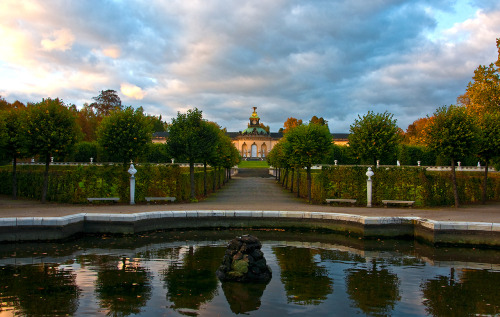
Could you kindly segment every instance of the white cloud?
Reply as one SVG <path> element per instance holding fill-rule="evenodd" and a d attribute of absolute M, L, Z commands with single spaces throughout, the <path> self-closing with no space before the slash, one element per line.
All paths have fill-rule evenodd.
<path fill-rule="evenodd" d="M 41 44 L 44 50 L 51 51 L 55 50 L 64 51 L 70 49 L 75 40 L 75 37 L 72 32 L 68 29 L 60 29 L 53 32 L 49 37 L 50 38 L 45 38 L 41 40 Z"/>
<path fill-rule="evenodd" d="M 120 89 L 123 94 L 128 97 L 133 99 L 140 100 L 144 98 L 145 94 L 141 88 L 135 85 L 128 83 L 122 83 Z"/>
<path fill-rule="evenodd" d="M 121 49 L 117 46 L 112 46 L 110 47 L 104 48 L 102 51 L 104 55 L 114 59 L 118 59 L 121 55 Z"/>

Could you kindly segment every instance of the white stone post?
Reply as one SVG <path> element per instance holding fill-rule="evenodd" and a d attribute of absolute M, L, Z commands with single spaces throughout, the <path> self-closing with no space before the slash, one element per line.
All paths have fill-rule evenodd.
<path fill-rule="evenodd" d="M 93 164 L 93 157 L 90 158 L 90 163 Z"/>
<path fill-rule="evenodd" d="M 421 161 L 417 161 L 419 168 L 421 165 Z"/>
<path fill-rule="evenodd" d="M 397 166 L 400 166 L 400 161 L 398 159 L 396 163 L 397 163 Z"/>
<path fill-rule="evenodd" d="M 338 160 L 334 160 L 335 167 L 336 166 L 338 165 Z"/>
<path fill-rule="evenodd" d="M 375 175 L 374 174 L 374 173 L 371 168 L 372 167 L 368 167 L 368 169 L 366 173 L 367 178 L 368 176 L 367 183 L 367 207 L 372 207 L 372 183 L 371 176 Z"/>
<path fill-rule="evenodd" d="M 380 165 L 380 160 L 376 160 L 377 167 L 381 166 Z"/>
<path fill-rule="evenodd" d="M 135 176 L 134 176 L 137 172 L 132 162 L 128 171 L 128 173 L 131 175 L 130 180 L 130 204 L 133 205 L 135 204 Z"/>

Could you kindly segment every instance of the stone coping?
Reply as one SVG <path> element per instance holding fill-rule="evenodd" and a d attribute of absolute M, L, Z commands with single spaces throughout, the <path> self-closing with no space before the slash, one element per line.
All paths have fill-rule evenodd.
<path fill-rule="evenodd" d="M 298 211 L 262 211 L 240 210 L 186 210 L 184 211 L 166 211 L 142 212 L 131 214 L 97 213 L 81 213 L 59 217 L 22 217 L 0 218 L 0 242 L 14 241 L 55 240 L 64 239 L 76 234 L 91 233 L 132 234 L 159 229 L 200 228 L 262 227 L 320 229 L 351 233 L 355 235 L 370 237 L 411 237 L 421 239 L 432 244 L 455 244 L 500 247 L 500 223 L 480 222 L 437 221 L 416 217 L 376 217 L 337 213 Z"/>
<path fill-rule="evenodd" d="M 163 211 L 143 212 L 130 214 L 102 213 L 81 213 L 58 217 L 22 217 L 0 218 L 0 227 L 41 226 L 63 226 L 84 221 L 115 222 L 133 222 L 144 220 L 171 218 L 229 217 L 272 218 L 277 218 L 318 219 L 338 221 L 357 223 L 363 225 L 386 225 L 409 224 L 417 224 L 425 228 L 433 230 L 452 230 L 473 231 L 500 232 L 500 223 L 478 222 L 439 221 L 426 219 L 418 217 L 374 217 L 339 213 L 296 211 L 277 211 L 235 210 L 184 210 L 180 211 Z"/>

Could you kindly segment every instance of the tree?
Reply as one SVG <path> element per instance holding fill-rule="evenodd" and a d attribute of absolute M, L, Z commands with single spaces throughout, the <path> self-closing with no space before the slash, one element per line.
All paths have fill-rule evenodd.
<path fill-rule="evenodd" d="M 122 110 L 122 105 L 121 100 L 116 91 L 108 89 L 100 92 L 99 96 L 91 98 L 95 101 L 89 105 L 95 110 L 97 116 L 100 117 L 107 116 L 112 112 L 118 110 Z"/>
<path fill-rule="evenodd" d="M 405 144 L 416 145 L 421 145 L 425 144 L 424 135 L 423 131 L 429 119 L 430 118 L 424 117 L 426 118 L 420 118 L 416 120 L 411 124 L 408 127 L 406 131 L 403 136 L 403 140 L 402 140 Z"/>
<path fill-rule="evenodd" d="M 36 104 L 29 104 L 25 116 L 26 127 L 24 130 L 28 152 L 33 155 L 39 155 L 45 162 L 44 180 L 43 184 L 41 201 L 45 204 L 48 187 L 48 175 L 51 156 L 58 155 L 64 155 L 70 151 L 72 147 L 81 137 L 81 131 L 76 123 L 74 113 L 66 107 L 60 99 L 53 99 L 47 98 Z"/>
<path fill-rule="evenodd" d="M 282 130 L 283 133 L 287 133 L 291 129 L 300 125 L 302 125 L 302 121 L 301 119 L 297 119 L 293 117 L 289 117 L 284 123 L 284 130 Z"/>
<path fill-rule="evenodd" d="M 442 155 L 451 161 L 453 189 L 455 201 L 455 207 L 459 208 L 459 199 L 456 179 L 455 164 L 456 160 L 469 154 L 474 153 L 477 140 L 477 129 L 473 118 L 469 115 L 464 107 L 452 105 L 448 107 L 445 106 L 438 108 L 426 126 L 425 132 L 425 136 L 427 144 L 431 149 Z"/>
<path fill-rule="evenodd" d="M 478 119 L 479 127 L 478 157 L 484 161 L 485 165 L 485 169 L 482 192 L 482 203 L 485 204 L 487 197 L 487 189 L 488 167 L 492 159 L 499 158 L 500 156 L 500 111 L 493 113 L 485 113 Z"/>
<path fill-rule="evenodd" d="M 301 167 L 305 167 L 307 171 L 308 197 L 308 201 L 311 202 L 311 168 L 313 164 L 319 164 L 325 158 L 332 143 L 332 139 L 328 126 L 311 123 L 310 124 L 297 126 L 288 132 L 285 137 L 291 148 L 291 159 L 294 160 L 292 164 Z"/>
<path fill-rule="evenodd" d="M 27 108 L 13 108 L 8 111 L 4 111 L 0 113 L 0 124 L 2 128 L 0 134 L 2 134 L 0 147 L 7 159 L 12 160 L 13 167 L 12 172 L 12 198 L 17 200 L 17 159 L 25 154 L 25 143 L 23 138 L 24 132 L 22 127 L 23 125 L 23 114 Z"/>
<path fill-rule="evenodd" d="M 328 121 L 327 121 L 322 117 L 318 118 L 317 116 L 313 116 L 310 121 L 310 123 L 315 124 L 321 125 L 325 125 L 328 126 Z"/>
<path fill-rule="evenodd" d="M 188 110 L 184 115 L 178 111 L 177 118 L 173 118 L 168 130 L 169 130 L 169 138 L 167 143 L 168 151 L 172 157 L 178 160 L 185 160 L 189 163 L 190 171 L 190 195 L 192 200 L 195 202 L 196 198 L 194 176 L 194 164 L 197 160 L 201 160 L 205 151 L 203 142 L 205 142 L 202 134 L 204 131 L 204 126 L 202 116 L 202 112 L 196 108 Z"/>
<path fill-rule="evenodd" d="M 386 111 L 381 114 L 370 111 L 363 117 L 358 116 L 353 125 L 350 126 L 349 144 L 354 154 L 363 160 L 376 164 L 377 159 L 384 160 L 391 158 L 395 155 L 397 146 L 400 138 L 396 121 L 391 114 Z"/>
<path fill-rule="evenodd" d="M 207 196 L 207 165 L 211 158 L 217 155 L 216 148 L 217 150 L 217 143 L 220 142 L 220 127 L 214 122 L 202 121 L 200 136 L 201 140 L 200 141 L 201 148 L 200 149 L 201 153 L 200 154 L 201 159 L 204 165 L 204 195 Z"/>
<path fill-rule="evenodd" d="M 123 162 L 124 166 L 130 161 L 134 161 L 146 150 L 147 144 L 151 142 L 152 136 L 152 127 L 149 120 L 145 116 L 141 107 L 135 110 L 130 106 L 122 110 L 113 111 L 109 116 L 104 117 L 97 131 L 98 142 L 113 160 Z"/>

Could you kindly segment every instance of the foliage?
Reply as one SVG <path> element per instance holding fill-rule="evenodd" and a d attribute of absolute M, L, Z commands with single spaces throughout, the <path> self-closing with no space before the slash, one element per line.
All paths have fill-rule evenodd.
<path fill-rule="evenodd" d="M 349 145 L 352 149 L 353 153 L 365 163 L 376 164 L 377 159 L 383 164 L 396 160 L 393 156 L 399 141 L 398 128 L 392 114 L 385 112 L 381 114 L 370 111 L 363 117 L 358 116 L 353 125 L 350 126 Z"/>
<path fill-rule="evenodd" d="M 425 132 L 425 136 L 428 147 L 451 161 L 453 186 L 454 188 L 455 206 L 459 208 L 459 198 L 457 189 L 455 167 L 455 162 L 459 159 L 464 157 L 474 152 L 477 144 L 477 129 L 473 118 L 467 114 L 465 107 L 458 107 L 452 105 L 448 107 L 442 107 L 437 110 L 426 126 Z"/>
<path fill-rule="evenodd" d="M 280 132 L 286 133 L 290 131 L 291 129 L 296 127 L 302 125 L 302 121 L 301 119 L 297 119 L 293 117 L 289 117 L 284 123 L 284 130 L 280 130 Z"/>
<path fill-rule="evenodd" d="M 121 100 L 116 91 L 108 89 L 109 90 L 101 91 L 100 94 L 96 97 L 91 98 L 96 102 L 91 103 L 90 106 L 95 112 L 98 117 L 101 117 L 109 115 L 114 111 L 122 110 L 122 105 Z"/>
<path fill-rule="evenodd" d="M 85 203 L 87 197 L 119 197 L 122 202 L 129 202 L 129 173 L 120 165 L 103 165 L 90 164 L 75 166 L 52 166 L 49 176 L 51 181 L 48 188 L 47 197 L 48 201 L 68 203 Z M 140 164 L 135 166 L 137 170 L 136 179 L 136 202 L 145 202 L 145 197 L 176 197 L 178 201 L 185 201 L 190 199 L 190 187 L 188 170 L 175 165 Z M 43 168 L 39 165 L 24 165 L 18 167 L 18 196 L 28 198 L 39 198 L 43 181 Z M 12 169 L 8 167 L 0 167 L 0 177 L 6 181 L 0 183 L 0 194 L 10 194 L 12 187 L 11 179 Z M 203 195 L 203 171 L 195 171 L 196 195 L 199 197 Z M 212 182 L 212 177 L 220 177 L 217 173 L 208 174 L 208 180 Z"/>
<path fill-rule="evenodd" d="M 355 165 L 360 163 L 359 159 L 356 159 L 355 155 L 352 152 L 352 148 L 348 146 L 344 145 L 331 144 L 327 155 L 324 163 L 329 164 L 335 164 L 335 159 L 338 165 Z"/>
<path fill-rule="evenodd" d="M 168 153 L 167 146 L 166 144 L 158 143 L 150 143 L 147 145 L 147 149 L 146 162 L 151 163 L 170 163 L 171 161 L 171 157 Z"/>
<path fill-rule="evenodd" d="M 310 121 L 309 123 L 315 124 L 328 126 L 328 121 L 326 120 L 322 117 L 318 118 L 317 116 L 313 116 Z"/>
<path fill-rule="evenodd" d="M 425 145 L 424 132 L 423 133 L 425 126 L 430 118 L 426 117 L 424 118 L 420 118 L 416 120 L 411 124 L 408 127 L 406 131 L 403 136 L 403 143 L 411 145 Z"/>
<path fill-rule="evenodd" d="M 134 110 L 132 107 L 128 107 L 123 110 L 114 111 L 108 116 L 103 119 L 97 131 L 99 145 L 103 147 L 104 151 L 108 154 L 113 161 L 123 162 L 124 164 L 137 159 L 146 149 L 147 144 L 151 142 L 152 132 L 150 122 L 143 113 L 142 108 Z"/>

